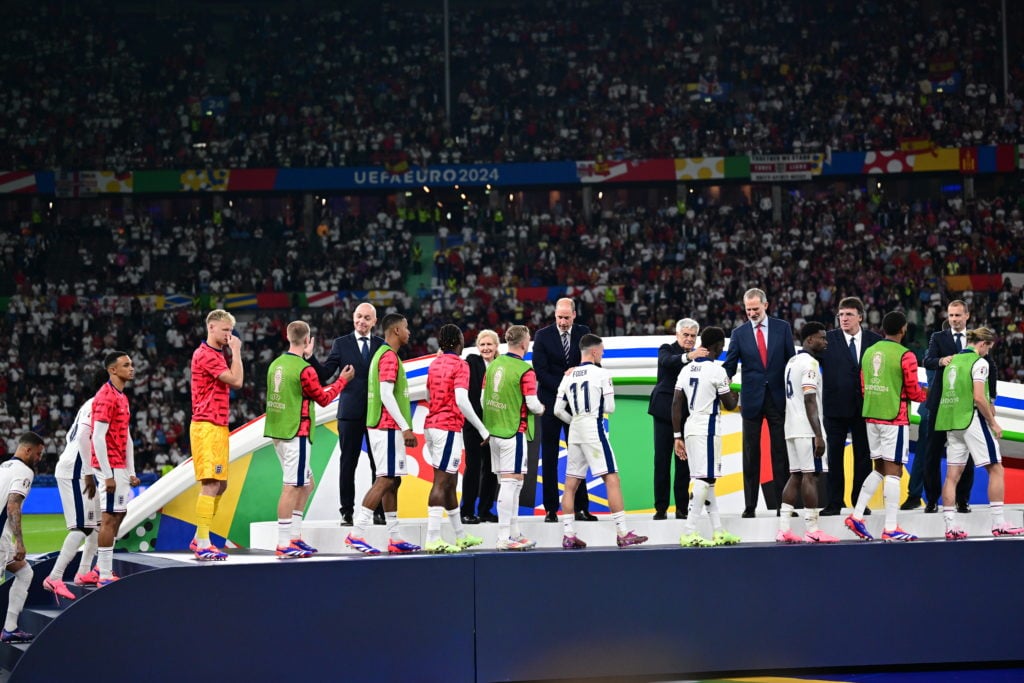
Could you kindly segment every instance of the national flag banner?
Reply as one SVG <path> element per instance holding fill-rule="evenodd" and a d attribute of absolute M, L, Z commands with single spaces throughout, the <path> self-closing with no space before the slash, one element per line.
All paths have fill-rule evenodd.
<path fill-rule="evenodd" d="M 260 309 L 284 309 L 291 308 L 292 298 L 290 293 L 282 292 L 265 292 L 256 294 L 257 300 L 257 304 Z"/>
<path fill-rule="evenodd" d="M 278 173 L 278 169 L 268 168 L 261 169 L 232 169 L 228 176 L 228 191 L 267 191 L 274 190 Z"/>
<path fill-rule="evenodd" d="M 323 292 L 308 292 L 305 294 L 306 302 L 306 306 L 311 307 L 321 307 L 334 306 L 338 300 L 337 292 L 329 291 Z"/>
<path fill-rule="evenodd" d="M 870 151 L 863 154 L 863 166 L 860 172 L 868 174 L 892 174 L 913 172 L 918 155 L 897 150 Z"/>
<path fill-rule="evenodd" d="M 224 295 L 224 306 L 228 309 L 255 309 L 259 307 L 256 293 L 229 293 Z"/>
<path fill-rule="evenodd" d="M 55 197 L 62 198 L 93 197 L 98 193 L 98 179 L 95 171 L 57 171 L 55 175 Z"/>
<path fill-rule="evenodd" d="M 548 295 L 549 287 L 520 287 L 516 290 L 517 294 L 517 298 L 521 301 L 526 301 L 541 302 L 549 300 Z"/>
<path fill-rule="evenodd" d="M 193 298 L 191 295 L 175 294 L 170 294 L 162 296 L 162 303 L 158 297 L 157 305 L 157 309 L 176 309 L 193 305 Z"/>
<path fill-rule="evenodd" d="M 692 158 L 680 158 L 674 159 L 674 163 L 676 175 L 676 180 L 704 180 L 726 178 L 726 157 L 694 157 Z"/>
<path fill-rule="evenodd" d="M 576 161 L 577 174 L 579 182 L 586 184 L 608 182 L 643 182 L 674 181 L 676 177 L 675 163 L 673 159 L 646 159 L 642 160 L 616 161 Z"/>
<path fill-rule="evenodd" d="M 385 163 L 385 168 L 388 173 L 394 175 L 398 175 L 406 173 L 410 168 L 408 160 L 403 158 Z"/>
<path fill-rule="evenodd" d="M 376 305 L 390 306 L 400 293 L 398 292 L 387 290 L 372 290 L 367 292 L 365 298 Z"/>
<path fill-rule="evenodd" d="M 967 174 L 974 174 L 978 172 L 978 149 L 975 147 L 968 147 L 964 148 L 960 148 L 960 172 Z"/>
<path fill-rule="evenodd" d="M 36 190 L 36 178 L 34 172 L 22 171 L 0 171 L 0 194 L 9 193 L 34 193 Z"/>
<path fill-rule="evenodd" d="M 125 172 L 109 171 L 96 171 L 95 174 L 97 187 L 97 191 L 101 193 L 120 194 L 133 192 L 133 172 L 129 171 Z"/>
<path fill-rule="evenodd" d="M 144 312 L 152 312 L 158 309 L 157 308 L 160 297 L 156 295 L 149 294 L 145 295 L 138 295 L 135 297 L 139 302 Z"/>
<path fill-rule="evenodd" d="M 934 144 L 928 135 L 923 135 L 919 136 L 911 136 L 900 138 L 900 150 L 907 152 L 930 152 L 934 150 Z"/>
<path fill-rule="evenodd" d="M 190 169 L 180 172 L 180 191 L 227 191 L 230 181 L 230 169 L 214 169 L 210 170 L 202 169 L 194 170 Z"/>
<path fill-rule="evenodd" d="M 995 159 L 995 168 L 996 172 L 1011 172 L 1018 169 L 1019 160 L 1018 147 L 1011 144 L 1001 144 L 996 146 Z"/>
<path fill-rule="evenodd" d="M 698 99 L 720 101 L 725 100 L 731 90 L 732 84 L 720 82 L 715 74 L 709 74 L 707 75 L 701 75 L 696 89 Z"/>

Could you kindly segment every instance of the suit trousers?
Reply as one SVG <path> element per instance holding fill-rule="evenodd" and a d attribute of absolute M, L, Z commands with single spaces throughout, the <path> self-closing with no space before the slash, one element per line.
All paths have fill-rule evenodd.
<path fill-rule="evenodd" d="M 355 505 L 355 474 L 364 439 L 366 435 L 365 420 L 345 420 L 339 419 L 337 423 L 338 428 L 340 460 L 339 467 L 339 509 L 341 514 L 353 514 Z M 367 449 L 372 476 L 376 479 L 376 471 L 369 440 L 366 439 Z M 383 508 L 378 504 L 377 512 L 382 512 Z M 399 486 L 402 480 L 398 477 Z"/>
<path fill-rule="evenodd" d="M 851 487 L 851 504 L 856 505 L 862 484 L 871 472 L 872 467 L 865 420 L 862 416 L 840 417 L 831 417 L 826 416 L 823 420 L 826 435 L 828 466 L 827 481 L 827 497 L 825 506 L 833 508 L 845 508 L 845 452 L 847 435 L 850 434 L 853 452 L 853 475 Z"/>
<path fill-rule="evenodd" d="M 670 478 L 677 511 L 686 511 L 688 505 L 689 469 L 687 461 L 678 459 L 674 452 L 674 443 L 672 423 L 653 417 L 654 439 L 654 505 L 656 512 L 666 512 L 670 504 Z M 672 463 L 675 462 L 674 478 L 671 477 Z"/>
<path fill-rule="evenodd" d="M 763 421 L 767 419 L 770 438 L 770 449 L 773 472 L 773 481 L 764 487 L 765 504 L 770 509 L 778 509 L 781 503 L 783 489 L 789 477 L 788 456 L 785 441 L 783 409 L 776 407 L 769 392 L 766 392 L 760 416 L 755 419 L 742 419 L 743 448 L 742 459 L 745 508 L 750 511 L 756 509 L 761 482 L 761 434 Z"/>
<path fill-rule="evenodd" d="M 941 461 L 945 455 L 946 437 L 946 432 L 934 430 L 936 410 L 929 412 L 929 425 L 930 429 L 924 465 L 923 482 L 925 496 L 928 502 L 942 506 L 941 492 L 942 488 L 941 469 Z M 974 480 L 974 470 L 973 461 L 969 459 L 956 488 L 955 499 L 957 504 L 965 504 L 969 502 Z"/>
<path fill-rule="evenodd" d="M 481 435 L 467 423 L 467 427 L 464 431 L 465 468 L 462 484 L 461 515 L 473 516 L 490 512 L 496 498 L 497 478 L 492 472 L 491 465 L 490 448 L 481 444 Z"/>
<path fill-rule="evenodd" d="M 555 415 L 551 407 L 546 406 L 545 411 L 541 418 L 541 452 L 543 475 L 543 502 L 546 513 L 559 512 L 561 495 L 558 486 L 558 465 L 559 443 L 564 431 L 567 439 L 568 426 Z M 589 511 L 589 498 L 587 487 L 582 484 L 577 488 L 574 500 L 574 512 Z"/>

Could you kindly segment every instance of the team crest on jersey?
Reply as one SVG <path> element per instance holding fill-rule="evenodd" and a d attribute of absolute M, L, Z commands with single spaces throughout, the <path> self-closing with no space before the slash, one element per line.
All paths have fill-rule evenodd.
<path fill-rule="evenodd" d="M 219 464 L 215 466 L 215 473 L 220 475 L 223 471 L 223 466 Z"/>
<path fill-rule="evenodd" d="M 31 482 L 31 480 L 27 478 L 23 480 L 22 484 L 22 488 L 23 488 L 27 489 Z"/>
<path fill-rule="evenodd" d="M 125 497 L 124 495 L 120 495 L 118 496 L 117 497 L 117 507 L 120 507 L 125 505 Z"/>

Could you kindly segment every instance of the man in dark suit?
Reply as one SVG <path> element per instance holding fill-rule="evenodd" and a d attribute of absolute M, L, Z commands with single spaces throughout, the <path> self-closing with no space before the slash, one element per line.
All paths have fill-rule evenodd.
<path fill-rule="evenodd" d="M 837 316 L 839 327 L 826 333 L 828 345 L 821 358 L 823 393 L 823 419 L 826 437 L 828 465 L 826 503 L 820 515 L 839 515 L 845 504 L 845 473 L 844 462 L 847 434 L 851 436 L 853 453 L 852 504 L 856 505 L 861 486 L 872 470 L 865 420 L 862 416 L 863 399 L 860 376 L 861 360 L 866 349 L 883 339 L 879 334 L 862 328 L 865 312 L 864 303 L 858 297 L 846 297 L 839 301 Z"/>
<path fill-rule="evenodd" d="M 671 416 L 675 382 L 683 366 L 694 360 L 707 356 L 707 349 L 703 347 L 694 349 L 700 326 L 694 319 L 684 318 L 676 323 L 676 342 L 661 345 L 658 352 L 657 382 L 651 394 L 648 412 L 653 418 L 654 440 L 654 488 L 655 520 L 667 519 L 672 461 L 676 463 L 675 474 L 672 484 L 676 508 L 675 515 L 677 519 L 687 519 L 689 468 L 686 460 L 677 459 L 674 452 L 674 438 Z M 686 413 L 685 402 L 682 408 Z"/>
<path fill-rule="evenodd" d="M 743 367 L 740 398 L 743 429 L 743 476 L 745 507 L 742 517 L 754 517 L 761 483 L 761 433 L 764 420 L 768 421 L 773 485 L 764 488 L 766 506 L 777 511 L 781 503 L 781 494 L 789 475 L 784 429 L 785 391 L 784 370 L 789 358 L 796 354 L 791 326 L 783 320 L 767 317 L 768 302 L 764 290 L 753 288 L 746 291 L 743 298 L 746 314 L 750 322 L 733 330 L 723 367 L 730 378 L 734 376 L 740 363 Z"/>
<path fill-rule="evenodd" d="M 555 415 L 554 407 L 557 390 L 566 370 L 581 364 L 580 339 L 590 331 L 589 327 L 574 323 L 576 315 L 574 300 L 563 297 L 556 302 L 555 315 L 555 324 L 539 329 L 534 337 L 532 363 L 538 379 L 538 398 L 546 408 L 541 420 L 541 452 L 543 475 L 543 502 L 546 513 L 545 522 L 558 522 L 559 499 L 558 480 L 558 466 L 559 442 L 568 426 Z M 578 487 L 574 498 L 575 518 L 582 521 L 595 521 L 596 517 L 589 512 L 589 499 L 586 484 Z"/>
<path fill-rule="evenodd" d="M 355 500 L 355 472 L 366 434 L 366 412 L 370 359 L 385 340 L 371 333 L 377 321 L 375 306 L 365 302 L 358 305 L 353 314 L 354 332 L 335 339 L 329 357 L 321 364 L 313 363 L 322 382 L 327 381 L 340 368 L 350 365 L 354 368 L 355 374 L 339 397 L 337 419 L 340 456 L 339 493 L 341 526 L 352 526 Z M 384 524 L 383 513 L 380 509 L 374 513 L 374 524 Z M 370 451 L 370 465 L 375 477 L 374 461 Z M 368 453 L 370 447 L 367 439 Z"/>
<path fill-rule="evenodd" d="M 946 433 L 933 430 L 941 392 L 932 388 L 942 386 L 944 371 L 954 356 L 966 347 L 966 328 L 970 313 L 967 304 L 961 300 L 954 300 L 947 305 L 947 320 L 950 328 L 932 334 L 923 364 L 926 369 L 934 372 L 934 384 L 930 385 L 926 405 L 928 412 L 930 430 L 925 455 L 923 482 L 927 504 L 925 512 L 933 513 L 938 511 L 941 497 L 941 482 L 940 467 L 946 443 Z M 956 503 L 959 513 L 969 512 L 969 498 L 974 479 L 974 467 L 966 467 L 956 487 Z M 990 393 L 994 400 L 996 392 L 997 373 L 990 372 Z"/>

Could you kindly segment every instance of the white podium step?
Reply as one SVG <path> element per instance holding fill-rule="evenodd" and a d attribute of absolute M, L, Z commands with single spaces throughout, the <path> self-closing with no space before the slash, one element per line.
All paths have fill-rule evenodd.
<path fill-rule="evenodd" d="M 735 515 L 722 515 L 723 526 L 746 542 L 773 542 L 778 528 L 778 518 L 768 511 L 758 511 L 758 517 L 748 520 Z M 676 545 L 684 530 L 685 521 L 673 519 L 654 521 L 650 513 L 635 513 L 627 516 L 628 524 L 635 532 L 649 537 L 649 544 Z M 339 553 L 348 551 L 343 542 L 351 527 L 341 527 L 338 520 L 306 520 L 303 525 L 303 538 L 323 553 Z M 945 524 L 941 513 L 925 514 L 923 507 L 913 511 L 899 513 L 899 524 L 904 530 L 917 535 L 923 540 L 944 540 Z M 545 523 L 540 515 L 520 519 L 521 532 L 544 548 L 560 548 L 563 531 L 561 523 Z M 577 536 L 593 547 L 614 547 L 616 537 L 614 524 L 605 513 L 597 522 L 575 522 Z M 959 515 L 959 521 L 972 539 L 991 538 L 991 521 L 988 506 L 972 506 L 972 513 Z M 250 528 L 251 548 L 273 550 L 277 544 L 276 521 L 251 523 Z M 858 541 L 842 522 L 852 510 L 846 509 L 841 516 L 820 517 L 820 528 L 844 541 Z M 400 530 L 406 540 L 422 546 L 426 531 L 426 517 L 400 520 Z M 469 533 L 484 538 L 482 548 L 493 549 L 496 543 L 497 523 L 484 523 L 465 526 Z M 372 526 L 366 533 L 367 540 L 377 547 L 386 547 L 387 540 L 384 526 Z M 869 530 L 878 538 L 881 534 L 884 519 L 880 510 L 866 518 Z M 1023 525 L 1021 506 L 1007 506 L 1006 519 L 1014 525 Z M 704 513 L 697 522 L 696 529 L 710 538 L 711 528 L 709 517 Z M 805 527 L 802 515 L 791 520 L 792 531 L 802 535 Z M 446 518 L 442 524 L 442 536 L 451 542 L 455 539 Z"/>

